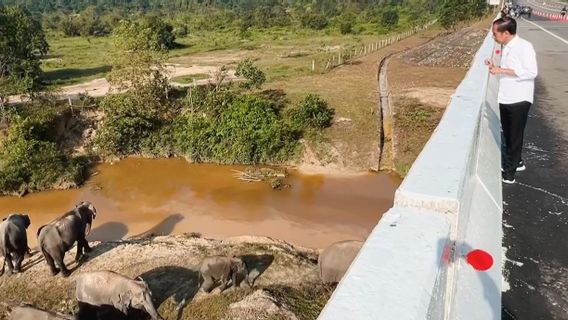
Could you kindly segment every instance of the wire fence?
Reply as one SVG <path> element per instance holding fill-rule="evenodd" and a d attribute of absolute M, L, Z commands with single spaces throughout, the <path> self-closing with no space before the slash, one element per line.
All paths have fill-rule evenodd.
<path fill-rule="evenodd" d="M 379 50 L 393 44 L 418 32 L 426 29 L 433 25 L 438 20 L 433 20 L 421 26 L 418 26 L 404 32 L 392 35 L 388 38 L 347 48 L 341 48 L 334 52 L 324 53 L 312 59 L 310 69 L 313 73 L 325 73 L 340 65 L 347 64 L 361 57 Z"/>

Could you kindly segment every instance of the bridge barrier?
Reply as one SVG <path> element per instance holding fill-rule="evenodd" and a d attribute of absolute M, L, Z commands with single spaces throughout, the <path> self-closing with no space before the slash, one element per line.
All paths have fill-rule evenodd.
<path fill-rule="evenodd" d="M 372 232 L 320 315 L 319 320 L 351 319 L 355 320 L 380 319 L 390 320 L 409 319 L 500 319 L 502 276 L 502 228 L 502 199 L 500 161 L 500 127 L 497 100 L 498 81 L 489 75 L 483 60 L 493 56 L 496 46 L 489 33 L 476 55 L 470 69 L 452 97 L 441 121 L 396 193 L 393 207 L 386 213 Z M 490 253 L 494 260 L 493 266 L 485 272 L 477 271 L 465 261 L 464 256 L 473 249 L 481 249 Z"/>
<path fill-rule="evenodd" d="M 538 16 L 543 17 L 547 19 L 555 21 L 568 22 L 568 15 L 563 16 L 560 14 L 551 13 L 547 12 L 543 12 L 535 10 L 533 10 L 532 14 Z"/>

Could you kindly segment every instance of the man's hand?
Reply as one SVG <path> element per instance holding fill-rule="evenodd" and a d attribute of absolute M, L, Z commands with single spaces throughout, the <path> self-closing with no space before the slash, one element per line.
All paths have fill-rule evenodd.
<path fill-rule="evenodd" d="M 485 65 L 487 65 L 490 69 L 494 67 L 494 64 L 491 58 L 488 58 L 484 60 Z"/>
<path fill-rule="evenodd" d="M 489 68 L 489 72 L 493 75 L 497 75 L 498 74 L 503 73 L 503 69 L 499 67 L 497 67 L 493 65 Z"/>

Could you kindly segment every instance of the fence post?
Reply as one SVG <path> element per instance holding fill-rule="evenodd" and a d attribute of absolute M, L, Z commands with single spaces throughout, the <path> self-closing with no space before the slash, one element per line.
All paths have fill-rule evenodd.
<path fill-rule="evenodd" d="M 341 51 L 340 49 L 338 56 L 338 65 L 340 65 L 343 63 L 341 62 L 342 56 Z"/>
<path fill-rule="evenodd" d="M 313 59 L 312 62 L 312 72 L 316 71 L 315 70 L 315 59 Z"/>

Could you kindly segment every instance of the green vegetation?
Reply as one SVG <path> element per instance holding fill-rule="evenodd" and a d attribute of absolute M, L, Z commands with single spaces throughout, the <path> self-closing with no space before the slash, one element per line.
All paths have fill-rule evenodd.
<path fill-rule="evenodd" d="M 245 82 L 241 82 L 241 86 L 247 89 L 255 88 L 259 89 L 266 81 L 266 77 L 264 73 L 259 68 L 255 66 L 253 61 L 247 58 L 241 61 L 237 66 L 235 75 L 241 77 L 245 78 L 246 80 Z"/>
<path fill-rule="evenodd" d="M 334 288 L 331 286 L 320 284 L 311 284 L 309 285 L 305 285 L 298 288 L 289 287 L 285 286 L 273 285 L 266 288 L 270 295 L 288 307 L 290 311 L 296 315 L 302 320 L 313 320 L 317 319 L 321 311 L 331 296 Z"/>
<path fill-rule="evenodd" d="M 487 11 L 488 6 L 485 0 L 474 0 L 465 2 L 458 0 L 446 0 L 440 8 L 439 17 L 439 22 L 444 28 L 449 29 L 457 25 L 461 22 L 482 17 Z"/>
<path fill-rule="evenodd" d="M 11 118 L 10 128 L 7 139 L 0 144 L 0 194 L 19 194 L 51 188 L 63 185 L 79 185 L 84 179 L 84 168 L 86 164 L 85 159 L 74 159 L 67 156 L 58 148 L 52 130 L 55 117 L 53 113 L 46 113 L 40 116 L 23 118 L 16 116 Z"/>
<path fill-rule="evenodd" d="M 396 99 L 397 111 L 394 118 L 394 134 L 397 136 L 398 150 L 393 160 L 396 171 L 403 176 L 407 174 L 418 155 L 421 151 L 439 122 L 445 109 L 424 105 L 418 100 L 405 97 L 400 97 Z"/>
<path fill-rule="evenodd" d="M 172 78 L 172 81 L 177 83 L 186 84 L 192 84 L 194 79 L 195 81 L 200 80 L 209 79 L 211 75 L 207 74 L 190 74 L 192 75 L 181 76 Z"/>
<path fill-rule="evenodd" d="M 322 133 L 332 123 L 334 112 L 321 97 L 305 92 L 294 94 L 295 104 L 287 100 L 286 93 L 275 90 L 261 91 L 265 83 L 309 74 L 312 59 L 338 50 L 354 50 L 369 42 L 377 42 L 377 35 L 399 30 L 430 20 L 439 5 L 436 0 L 391 1 L 379 7 L 371 3 L 335 3 L 319 0 L 309 4 L 291 1 L 286 3 L 264 0 L 254 4 L 245 1 L 200 3 L 188 1 L 127 0 L 118 4 L 110 0 L 56 1 L 0 0 L 0 71 L 0 93 L 3 120 L 0 124 L 3 147 L 0 162 L 2 184 L 0 190 L 14 192 L 40 190 L 62 184 L 74 185 L 81 182 L 85 162 L 73 159 L 59 137 L 39 128 L 56 125 L 66 106 L 59 109 L 49 123 L 30 118 L 49 106 L 49 101 L 35 101 L 24 108 L 30 112 L 17 111 L 8 117 L 6 98 L 15 93 L 37 94 L 42 85 L 59 86 L 105 76 L 114 89 L 129 90 L 88 104 L 104 116 L 93 139 L 88 141 L 89 156 L 95 159 L 135 155 L 158 156 L 183 156 L 193 161 L 204 162 L 253 164 L 260 163 L 284 163 L 299 156 L 301 138 L 325 140 Z M 180 65 L 190 54 L 201 54 L 205 60 L 222 67 L 209 86 L 172 91 L 165 73 L 165 63 L 173 56 Z M 237 84 L 224 84 L 227 73 L 226 63 L 246 80 Z M 191 82 L 195 75 L 175 78 L 174 81 Z M 38 172 L 44 162 L 49 162 L 48 170 Z M 3 7 L 12 3 L 23 7 Z M 49 53 L 44 29 L 51 48 Z M 239 50 L 235 54 L 222 50 Z M 26 128 L 35 128 L 32 135 Z"/>
<path fill-rule="evenodd" d="M 306 129 L 317 130 L 322 129 L 330 126 L 335 112 L 327 106 L 329 105 L 317 95 L 308 94 L 298 105 L 288 110 L 288 116 L 291 121 L 293 126 L 302 130 L 308 130 Z"/>
<path fill-rule="evenodd" d="M 30 93 L 39 88 L 41 72 L 39 61 L 39 57 L 47 53 L 48 47 L 44 34 L 38 21 L 32 18 L 28 11 L 18 7 L 0 7 L 0 124 L 6 120 L 6 106 L 9 96 L 15 94 Z"/>

